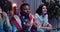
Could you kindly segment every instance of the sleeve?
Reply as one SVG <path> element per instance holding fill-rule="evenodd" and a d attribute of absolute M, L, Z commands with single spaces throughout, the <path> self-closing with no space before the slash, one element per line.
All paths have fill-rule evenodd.
<path fill-rule="evenodd" d="M 36 18 L 38 18 L 38 14 L 36 12 L 35 17 Z"/>
<path fill-rule="evenodd" d="M 4 19 L 4 23 L 3 27 L 4 25 L 4 30 L 8 32 L 12 32 L 12 26 L 7 26 L 6 21 Z"/>
<path fill-rule="evenodd" d="M 44 20 L 44 26 L 48 25 L 49 24 L 48 19 L 48 15 L 45 15 Z"/>
<path fill-rule="evenodd" d="M 40 22 L 41 20 L 39 19 L 41 19 L 37 13 L 35 15 L 36 21 Z"/>
<path fill-rule="evenodd" d="M 12 32 L 12 26 L 8 26 L 8 28 L 7 26 L 8 32 Z"/>

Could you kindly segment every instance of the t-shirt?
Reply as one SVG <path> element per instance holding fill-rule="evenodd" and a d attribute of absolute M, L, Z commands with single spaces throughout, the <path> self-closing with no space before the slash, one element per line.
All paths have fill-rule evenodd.
<path fill-rule="evenodd" d="M 43 25 L 44 26 L 48 25 L 49 24 L 48 21 L 48 15 L 47 14 L 43 16 L 42 15 L 38 15 L 36 12 L 35 16 L 37 21 Z M 37 25 L 37 29 L 38 31 L 40 29 L 41 31 L 40 27 L 39 29 Z M 44 29 L 42 29 L 42 30 L 43 30 Z"/>

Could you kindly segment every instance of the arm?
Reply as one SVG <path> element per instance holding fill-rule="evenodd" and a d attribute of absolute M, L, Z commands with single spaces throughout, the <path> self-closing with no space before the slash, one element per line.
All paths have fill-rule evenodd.
<path fill-rule="evenodd" d="M 35 14 L 34 17 L 33 22 L 36 27 L 41 27 L 42 25 L 38 20 L 37 18 L 40 16 L 37 14 Z"/>
<path fill-rule="evenodd" d="M 40 23 L 34 19 L 34 25 L 40 27 L 38 28 L 50 30 L 52 29 L 52 25 L 50 24 L 49 24 L 44 27 L 43 27 L 41 23 Z"/>
<path fill-rule="evenodd" d="M 50 30 L 52 29 L 52 25 L 50 24 L 48 24 L 48 25 L 44 27 L 40 27 L 40 28 Z"/>
<path fill-rule="evenodd" d="M 48 30 L 51 30 L 52 29 L 52 25 L 50 23 L 49 25 L 48 19 L 48 15 L 45 15 L 44 22 L 44 27 L 40 27 Z"/>
<path fill-rule="evenodd" d="M 8 26 L 11 26 L 9 20 L 8 15 L 7 17 L 7 13 L 3 12 L 3 16 L 5 17 L 6 22 Z"/>
<path fill-rule="evenodd" d="M 32 16 L 31 12 L 29 16 L 30 22 L 27 23 L 27 25 L 31 27 L 33 24 L 33 14 Z"/>
<path fill-rule="evenodd" d="M 51 24 L 47 24 L 49 25 L 43 27 L 42 24 L 35 20 L 34 19 L 34 24 L 35 26 L 41 28 L 39 29 L 44 29 L 51 30 L 52 29 L 52 25 Z"/>
<path fill-rule="evenodd" d="M 8 31 L 12 31 L 12 28 L 10 24 L 9 19 L 6 13 L 4 12 L 2 13 L 5 18 L 8 30 Z"/>
<path fill-rule="evenodd" d="M 40 23 L 34 18 L 33 20 L 33 24 L 37 27 L 42 27 L 42 24 Z"/>
<path fill-rule="evenodd" d="M 35 22 L 37 23 L 39 28 L 43 29 L 47 29 L 48 30 L 52 29 L 52 25 L 48 23 L 48 15 L 46 15 L 44 19 L 44 26 L 42 26 L 42 24 L 37 21 Z M 35 18 L 36 20 L 39 16 L 37 13 L 35 16 Z"/>

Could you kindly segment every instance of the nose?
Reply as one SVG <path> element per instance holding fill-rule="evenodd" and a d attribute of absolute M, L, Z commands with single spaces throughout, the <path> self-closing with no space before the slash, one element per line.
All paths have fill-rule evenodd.
<path fill-rule="evenodd" d="M 30 10 L 26 11 L 29 13 L 30 13 Z"/>

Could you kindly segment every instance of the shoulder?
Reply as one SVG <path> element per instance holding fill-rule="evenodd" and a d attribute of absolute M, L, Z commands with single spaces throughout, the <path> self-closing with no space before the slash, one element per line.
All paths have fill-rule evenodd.
<path fill-rule="evenodd" d="M 45 15 L 48 16 L 48 14 Z"/>
<path fill-rule="evenodd" d="M 35 17 L 39 17 L 38 12 L 37 14 L 36 12 Z"/>
<path fill-rule="evenodd" d="M 36 19 L 42 19 L 42 16 L 36 13 L 35 16 Z"/>
<path fill-rule="evenodd" d="M 35 15 L 36 16 L 38 16 L 37 12 Z"/>
<path fill-rule="evenodd" d="M 48 14 L 47 14 L 43 17 L 48 18 Z"/>

